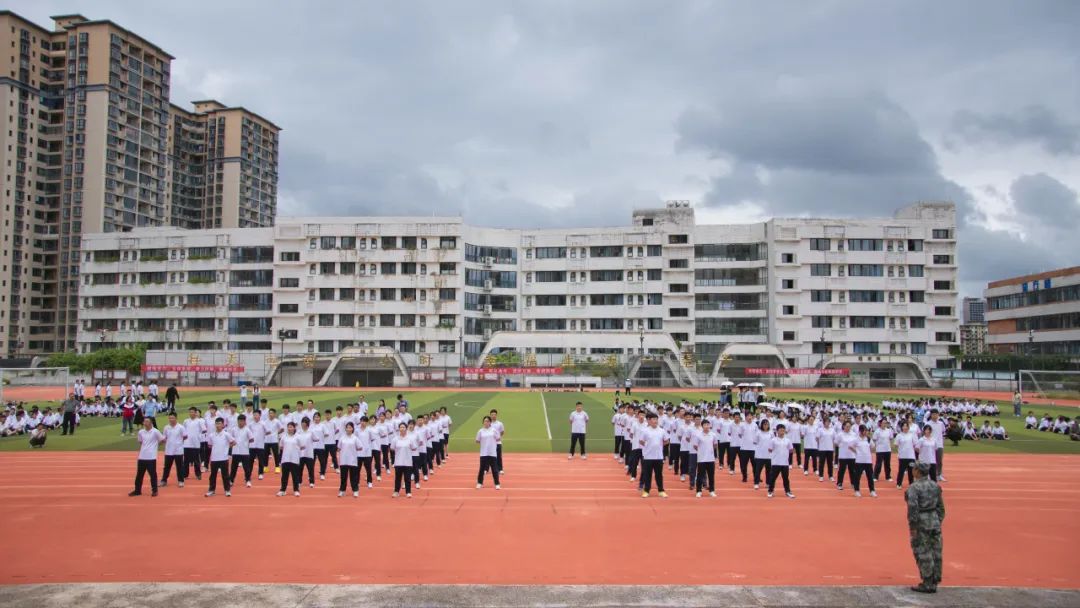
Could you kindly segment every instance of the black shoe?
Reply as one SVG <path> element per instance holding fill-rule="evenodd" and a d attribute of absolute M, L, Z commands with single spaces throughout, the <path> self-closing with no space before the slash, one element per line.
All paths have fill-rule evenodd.
<path fill-rule="evenodd" d="M 159 491 L 155 490 L 151 492 L 151 497 L 155 497 L 158 496 L 158 492 Z"/>
<path fill-rule="evenodd" d="M 910 589 L 915 592 L 929 594 L 936 593 L 935 589 L 927 587 L 921 584 L 916 586 L 911 587 Z"/>
<path fill-rule="evenodd" d="M 140 496 L 141 494 L 141 492 L 137 491 L 133 491 L 128 494 L 129 497 L 133 497 Z"/>

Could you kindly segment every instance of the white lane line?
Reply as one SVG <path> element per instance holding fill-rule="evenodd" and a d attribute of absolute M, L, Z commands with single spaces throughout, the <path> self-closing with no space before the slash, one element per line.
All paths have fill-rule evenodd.
<path fill-rule="evenodd" d="M 552 439 L 552 437 L 546 404 L 543 393 L 541 391 L 540 396 L 543 410 L 545 418 L 545 422 L 548 441 Z"/>

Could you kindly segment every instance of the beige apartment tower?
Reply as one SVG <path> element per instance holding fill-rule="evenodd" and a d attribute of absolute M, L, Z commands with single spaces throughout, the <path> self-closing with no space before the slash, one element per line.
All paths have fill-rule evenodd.
<path fill-rule="evenodd" d="M 81 235 L 156 226 L 229 227 L 272 225 L 276 207 L 278 127 L 250 112 L 211 102 L 195 103 L 194 126 L 176 134 L 178 111 L 169 104 L 171 55 L 140 36 L 108 20 L 90 20 L 80 15 L 55 16 L 51 31 L 8 11 L 0 11 L 0 139 L 3 237 L 0 246 L 0 356 L 42 355 L 75 348 Z M 176 195 L 177 174 L 199 176 L 193 194 Z M 203 151 L 189 156 L 180 172 L 172 169 L 177 149 Z"/>

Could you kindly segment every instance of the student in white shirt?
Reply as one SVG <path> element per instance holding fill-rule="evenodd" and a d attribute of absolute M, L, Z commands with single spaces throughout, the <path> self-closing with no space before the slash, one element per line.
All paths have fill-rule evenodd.
<path fill-rule="evenodd" d="M 200 416 L 197 408 L 189 407 L 189 419 L 184 421 L 183 425 L 185 430 L 184 451 L 184 469 L 183 478 L 188 478 L 192 466 L 194 468 L 196 479 L 201 480 L 201 468 L 202 454 L 201 445 L 206 434 L 205 420 Z"/>
<path fill-rule="evenodd" d="M 165 458 L 162 479 L 160 483 L 161 488 L 167 486 L 169 475 L 175 464 L 178 487 L 183 487 L 185 478 L 185 467 L 184 462 L 185 442 L 187 435 L 183 426 L 178 424 L 176 414 L 170 412 L 167 423 L 162 429 L 165 442 Z"/>
<path fill-rule="evenodd" d="M 320 480 L 324 480 L 328 462 L 328 454 L 326 450 L 326 443 L 328 434 L 332 436 L 332 432 L 324 421 L 321 414 L 316 411 L 313 416 L 309 429 L 312 439 L 314 455 L 315 459 L 318 463 L 319 475 Z"/>
<path fill-rule="evenodd" d="M 1030 430 L 1035 430 L 1038 426 L 1038 420 L 1032 411 L 1030 411 L 1025 419 L 1025 429 Z"/>
<path fill-rule="evenodd" d="M 327 460 L 329 460 L 331 467 L 336 471 L 339 465 L 337 455 L 336 440 L 342 431 L 339 423 L 336 423 L 331 410 L 327 409 L 324 411 L 323 424 L 323 443 L 324 455 L 320 464 L 322 474 L 325 474 Z M 339 405 L 338 415 L 341 417 L 342 413 Z"/>
<path fill-rule="evenodd" d="M 500 474 L 504 474 L 502 445 L 502 441 L 505 434 L 505 426 L 502 421 L 498 420 L 498 411 L 494 409 L 489 412 L 489 415 L 492 419 L 492 426 L 497 432 L 497 441 L 496 445 L 497 453 L 497 463 Z"/>
<path fill-rule="evenodd" d="M 217 477 L 220 472 L 226 497 L 231 496 L 231 484 L 228 469 L 229 450 L 236 443 L 231 435 L 226 431 L 224 418 L 218 417 L 215 421 L 215 430 L 208 436 L 208 443 L 210 448 L 209 487 L 205 497 L 211 497 L 215 495 Z"/>
<path fill-rule="evenodd" d="M 843 484 L 846 471 L 854 484 L 854 474 L 855 455 L 854 448 L 858 437 L 857 433 L 852 431 L 852 422 L 846 421 L 842 423 L 841 431 L 837 437 L 838 461 L 838 468 L 836 482 L 837 490 L 843 490 Z"/>
<path fill-rule="evenodd" d="M 378 434 L 373 427 L 367 425 L 369 421 L 368 416 L 361 416 L 359 420 L 359 429 L 354 424 L 354 432 L 359 442 L 358 455 L 358 468 L 366 472 L 366 483 L 368 488 L 372 488 L 372 460 L 374 459 L 377 466 L 380 459 L 380 439 Z"/>
<path fill-rule="evenodd" d="M 251 487 L 252 466 L 253 462 L 250 450 L 255 440 L 252 430 L 247 424 L 247 418 L 245 414 L 239 414 L 237 418 L 237 428 L 231 432 L 235 443 L 232 452 L 232 459 L 229 478 L 230 487 L 235 484 L 235 478 L 238 470 L 242 465 L 243 469 L 246 487 Z"/>
<path fill-rule="evenodd" d="M 886 420 L 883 417 L 878 423 L 878 427 L 871 436 L 871 440 L 875 453 L 875 460 L 873 474 L 875 481 L 879 479 L 883 467 L 886 481 L 892 481 L 891 470 L 891 459 L 892 453 L 891 448 L 892 444 L 893 432 L 886 424 Z"/>
<path fill-rule="evenodd" d="M 301 474 L 300 461 L 304 448 L 304 439 L 297 433 L 295 423 L 290 422 L 285 426 L 285 431 L 280 437 L 279 442 L 281 453 L 280 463 L 282 472 L 280 488 L 277 496 L 282 497 L 286 495 L 286 488 L 291 477 L 294 496 L 299 497 L 300 480 Z"/>
<path fill-rule="evenodd" d="M 802 468 L 804 475 L 808 475 L 810 470 L 816 471 L 818 466 L 818 428 L 814 425 L 812 420 L 804 417 L 802 421 L 803 435 L 803 445 L 804 455 Z"/>
<path fill-rule="evenodd" d="M 897 488 L 901 489 L 905 472 L 907 472 L 908 484 L 913 483 L 913 467 L 916 459 L 914 448 L 914 444 L 917 438 L 910 430 L 910 425 L 906 420 L 900 424 L 900 432 L 895 435 L 893 442 L 897 446 L 897 451 L 899 466 L 896 481 Z"/>
<path fill-rule="evenodd" d="M 852 446 L 854 454 L 851 477 L 855 497 L 861 497 L 860 484 L 861 477 L 865 474 L 871 497 L 877 497 L 872 470 L 872 446 L 867 427 L 859 424 L 857 436 Z"/>
<path fill-rule="evenodd" d="M 260 464 L 260 476 L 263 472 L 263 469 L 269 469 L 269 457 L 272 455 L 274 459 L 274 472 L 281 473 L 281 456 L 279 440 L 280 435 L 284 432 L 285 428 L 283 421 L 278 417 L 275 409 L 271 408 L 267 410 L 267 417 L 264 423 L 266 431 L 265 446 L 263 454 L 263 458 Z"/>
<path fill-rule="evenodd" d="M 702 420 L 700 431 L 696 433 L 694 439 L 697 457 L 696 497 L 700 499 L 707 476 L 709 495 L 715 498 L 715 448 L 718 436 L 712 430 L 712 426 L 710 420 Z"/>
<path fill-rule="evenodd" d="M 743 483 L 748 483 L 748 467 L 752 464 L 754 453 L 754 440 L 757 430 L 751 419 L 751 415 L 747 413 L 744 419 L 738 424 L 736 433 L 738 437 L 739 455 L 739 465 Z M 740 417 L 736 412 L 736 418 Z"/>
<path fill-rule="evenodd" d="M 477 490 L 483 487 L 485 473 L 490 470 L 493 478 L 496 490 L 500 489 L 500 484 L 498 466 L 497 445 L 498 433 L 493 426 L 493 419 L 489 416 L 485 416 L 483 420 L 483 427 L 478 430 L 475 440 L 480 446 L 480 456 L 479 469 L 477 477 Z"/>
<path fill-rule="evenodd" d="M 306 468 L 308 475 L 309 487 L 314 489 L 315 461 L 315 443 L 317 439 L 313 434 L 311 424 L 311 420 L 305 416 L 301 418 L 299 433 L 303 447 L 299 461 L 302 475 Z"/>
<path fill-rule="evenodd" d="M 1008 440 L 1009 438 L 1006 429 L 1001 425 L 1000 421 L 995 421 L 993 426 L 991 430 L 991 436 L 993 440 Z"/>
<path fill-rule="evenodd" d="M 157 496 L 158 490 L 156 463 L 158 445 L 165 439 L 161 432 L 154 428 L 149 419 L 143 419 L 143 428 L 137 434 L 137 438 L 140 444 L 140 448 L 137 458 L 137 469 L 134 490 L 128 494 L 133 497 L 141 495 L 144 475 L 149 472 L 152 497 Z"/>
<path fill-rule="evenodd" d="M 667 498 L 663 483 L 663 448 L 666 441 L 666 431 L 658 426 L 658 415 L 651 411 L 646 417 L 646 425 L 639 430 L 636 439 L 641 450 L 642 464 L 642 497 L 646 499 L 650 495 L 652 482 L 654 478 L 660 498 Z"/>
<path fill-rule="evenodd" d="M 771 468 L 771 455 L 769 451 L 770 440 L 772 436 L 769 419 L 762 419 L 758 425 L 753 441 L 753 473 L 754 489 L 757 490 L 762 479 L 762 472 L 764 472 L 766 482 Z"/>
<path fill-rule="evenodd" d="M 250 448 L 252 464 L 255 466 L 258 479 L 262 480 L 264 477 L 264 470 L 267 458 L 266 455 L 266 441 L 268 432 L 263 417 L 261 410 L 255 410 L 252 416 L 252 419 L 248 425 L 251 431 L 253 440 Z"/>
<path fill-rule="evenodd" d="M 615 412 L 612 417 L 612 423 L 614 438 L 614 448 L 613 459 L 620 461 L 622 460 L 622 444 L 623 440 L 622 429 L 622 420 L 625 410 L 625 406 L 620 403 L 617 407 Z"/>
<path fill-rule="evenodd" d="M 397 429 L 397 433 L 392 439 L 390 445 L 394 455 L 393 463 L 395 474 L 395 480 L 393 497 L 398 497 L 400 493 L 402 484 L 404 482 L 406 497 L 411 499 L 412 469 L 412 447 L 413 439 L 409 436 L 407 423 L 399 423 Z"/>
<path fill-rule="evenodd" d="M 452 419 L 449 415 L 446 407 L 440 407 L 440 416 L 441 426 L 443 433 L 443 439 L 441 443 L 442 457 L 444 461 L 448 460 L 449 443 L 452 427 Z"/>
<path fill-rule="evenodd" d="M 821 427 L 817 428 L 816 436 L 818 448 L 817 453 L 818 464 L 817 473 L 819 478 L 819 482 L 823 482 L 826 466 L 827 464 L 828 472 L 828 477 L 831 482 L 834 478 L 834 471 L 833 467 L 834 457 L 834 447 L 836 439 L 836 434 L 835 430 L 832 426 L 830 417 L 825 415 Z"/>
<path fill-rule="evenodd" d="M 769 439 L 770 468 L 767 480 L 767 498 L 773 498 L 776 479 L 780 475 L 783 483 L 785 494 L 788 498 L 794 499 L 795 495 L 791 491 L 789 472 L 792 461 L 791 456 L 794 449 L 792 441 L 787 435 L 787 430 L 785 425 L 781 423 L 776 426 L 776 435 Z"/>
<path fill-rule="evenodd" d="M 571 435 L 570 450 L 568 459 L 572 459 L 574 455 L 576 446 L 580 441 L 581 451 L 581 459 L 587 459 L 585 442 L 589 417 L 583 409 L 582 402 L 578 401 L 575 405 L 575 410 L 570 413 L 569 418 L 571 426 Z"/>
<path fill-rule="evenodd" d="M 930 465 L 930 476 L 932 480 L 937 481 L 936 439 L 934 436 L 934 428 L 928 423 L 923 428 L 923 433 L 914 444 L 918 463 L 924 463 Z"/>
<path fill-rule="evenodd" d="M 358 497 L 359 475 L 358 459 L 361 448 L 361 439 L 355 434 L 355 425 L 351 422 L 346 422 L 344 434 L 336 440 L 336 446 L 339 453 L 339 468 L 340 480 L 338 497 L 344 497 L 347 484 L 351 485 L 353 497 Z"/>
<path fill-rule="evenodd" d="M 947 424 L 940 420 L 940 415 L 935 409 L 931 414 L 930 421 L 926 424 L 933 428 L 933 433 L 936 443 L 936 464 L 934 472 L 938 478 L 934 481 L 946 482 L 943 472 L 944 440 L 944 435 Z"/>

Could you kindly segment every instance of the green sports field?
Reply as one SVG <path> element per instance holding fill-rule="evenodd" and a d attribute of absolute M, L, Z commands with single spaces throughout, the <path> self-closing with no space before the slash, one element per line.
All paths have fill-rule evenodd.
<path fill-rule="evenodd" d="M 579 399 L 590 416 L 589 447 L 592 452 L 610 452 L 613 447 L 610 419 L 613 393 L 534 392 L 404 391 L 414 415 L 446 406 L 453 420 L 451 450 L 471 451 L 476 449 L 474 438 L 484 416 L 495 408 L 506 426 L 504 449 L 513 452 L 563 452 L 569 448 L 569 414 Z M 1010 441 L 963 442 L 957 447 L 948 446 L 946 450 L 959 453 L 1080 453 L 1080 442 L 1069 441 L 1066 437 L 1024 430 L 1022 422 L 1008 414 L 1000 417 L 1011 437 Z M 133 438 L 120 436 L 120 419 L 84 418 L 75 436 L 63 436 L 57 431 L 50 432 L 46 450 L 133 450 L 136 446 Z M 341 392 L 267 389 L 263 394 L 274 408 L 280 410 L 282 405 L 312 398 L 321 410 L 357 400 L 356 391 Z M 836 394 L 816 393 L 812 395 L 785 394 L 784 398 L 805 399 L 830 399 L 840 398 L 878 404 L 890 395 L 884 393 Z M 181 401 L 182 410 L 193 405 L 203 410 L 208 400 L 238 399 L 237 392 L 231 390 L 213 393 L 207 392 Z M 675 402 L 681 399 L 715 398 L 715 393 L 685 392 L 648 393 L 643 391 L 634 395 L 639 398 L 665 399 Z M 1079 408 L 1043 406 L 1028 406 L 1038 416 L 1044 414 L 1073 416 L 1080 415 Z M 0 451 L 24 450 L 29 448 L 25 437 L 0 438 Z M 398 391 L 365 392 L 373 412 L 381 398 L 393 405 Z"/>

